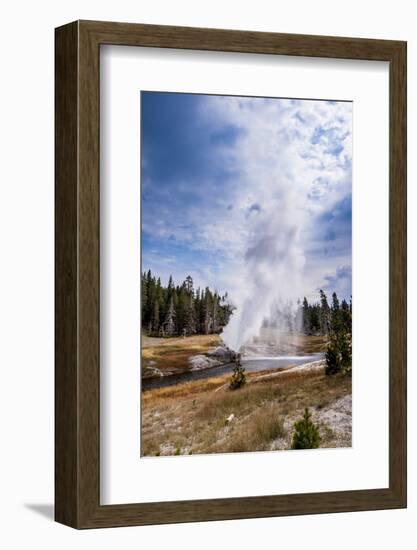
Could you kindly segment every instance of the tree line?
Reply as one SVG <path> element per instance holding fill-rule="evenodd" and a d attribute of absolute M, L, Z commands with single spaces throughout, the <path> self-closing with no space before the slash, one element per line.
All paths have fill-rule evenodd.
<path fill-rule="evenodd" d="M 142 312 L 142 329 L 150 336 L 173 336 L 178 335 L 187 336 L 195 334 L 210 334 L 219 333 L 228 322 L 233 310 L 232 306 L 227 303 L 227 294 L 221 295 L 216 291 L 212 291 L 209 287 L 194 289 L 194 283 L 192 278 L 189 274 L 181 285 L 175 285 L 172 276 L 169 277 L 168 286 L 163 286 L 160 278 L 152 274 L 151 269 L 142 274 L 141 288 Z"/>
<path fill-rule="evenodd" d="M 315 303 L 309 303 L 305 296 L 302 305 L 302 329 L 305 334 L 312 335 L 328 335 L 334 332 L 338 332 L 343 329 L 351 332 L 352 314 L 352 302 L 348 303 L 344 298 L 340 303 L 335 291 L 332 295 L 332 302 L 330 306 L 327 297 L 324 291 L 320 289 L 320 301 Z"/>

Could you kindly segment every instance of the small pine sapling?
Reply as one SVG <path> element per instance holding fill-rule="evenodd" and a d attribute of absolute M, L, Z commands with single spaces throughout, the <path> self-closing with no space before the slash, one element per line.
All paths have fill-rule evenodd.
<path fill-rule="evenodd" d="M 311 413 L 307 407 L 304 412 L 303 419 L 294 423 L 295 432 L 294 431 L 291 449 L 309 449 L 318 448 L 320 445 L 320 441 L 319 428 L 311 421 Z"/>

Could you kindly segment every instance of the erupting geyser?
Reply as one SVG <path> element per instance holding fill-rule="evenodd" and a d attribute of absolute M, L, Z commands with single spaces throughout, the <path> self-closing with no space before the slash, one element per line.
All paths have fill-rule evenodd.
<path fill-rule="evenodd" d="M 298 298 L 303 297 L 303 271 L 305 260 L 300 234 L 302 226 L 302 217 L 295 207 L 297 200 L 292 189 L 286 185 L 279 185 L 277 195 L 270 205 L 260 211 L 252 228 L 247 249 L 244 256 L 244 265 L 239 289 L 232 295 L 235 301 L 236 309 L 221 335 L 224 342 L 229 348 L 237 352 L 259 332 L 265 320 L 273 321 L 277 334 L 281 331 L 286 332 L 295 327 L 290 327 L 285 313 L 286 309 L 295 319 Z M 285 206 L 291 204 L 291 210 Z"/>

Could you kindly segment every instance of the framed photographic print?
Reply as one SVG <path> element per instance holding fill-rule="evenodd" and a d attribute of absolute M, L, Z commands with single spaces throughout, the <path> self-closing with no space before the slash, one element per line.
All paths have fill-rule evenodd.
<path fill-rule="evenodd" d="M 84 21 L 77 21 L 56 29 L 56 521 L 78 528 L 90 528 L 397 508 L 406 507 L 406 42 Z"/>

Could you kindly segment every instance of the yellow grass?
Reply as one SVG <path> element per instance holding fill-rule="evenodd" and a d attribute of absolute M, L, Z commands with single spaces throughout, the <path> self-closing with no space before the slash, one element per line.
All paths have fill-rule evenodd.
<path fill-rule="evenodd" d="M 142 335 L 142 354 L 143 370 L 142 375 L 146 375 L 146 369 L 153 366 L 162 372 L 179 373 L 188 370 L 189 366 L 188 359 L 192 356 L 205 353 L 220 344 L 220 339 L 218 335 L 197 335 L 184 338 L 183 337 L 165 338 L 155 338 Z"/>
<path fill-rule="evenodd" d="M 325 377 L 323 364 L 317 369 L 288 368 L 280 371 L 275 370 L 247 373 L 247 385 L 236 391 L 229 390 L 230 374 L 211 377 L 147 391 L 142 394 L 142 412 L 141 453 L 146 456 L 290 449 L 294 422 L 300 418 L 305 407 L 309 407 L 315 420 L 319 424 L 322 443 L 325 447 L 347 446 L 351 445 L 351 418 L 345 410 L 334 415 L 332 407 L 351 393 L 351 379 L 340 376 Z M 189 357 L 204 353 L 221 344 L 219 335 L 199 335 L 190 337 L 160 338 L 142 337 L 142 376 L 155 375 L 155 368 L 164 374 L 184 372 L 189 369 Z M 296 353 L 315 353 L 325 350 L 327 340 L 321 336 L 287 335 L 279 334 L 273 329 L 264 329 L 258 338 L 261 347 Z M 334 425 L 333 418 L 342 418 L 341 425 Z"/>
<path fill-rule="evenodd" d="M 294 421 L 300 417 L 305 407 L 309 407 L 319 422 L 320 412 L 340 398 L 351 394 L 351 378 L 340 376 L 326 376 L 323 370 L 296 375 L 289 370 L 263 380 L 258 373 L 249 373 L 247 386 L 235 391 L 228 390 L 229 376 L 211 378 L 145 392 L 142 397 L 142 455 L 164 455 L 285 449 L 290 447 Z M 323 443 L 328 447 L 349 446 L 351 439 L 350 430 L 339 433 L 323 422 L 320 426 Z M 231 414 L 233 419 L 228 421 Z"/>

